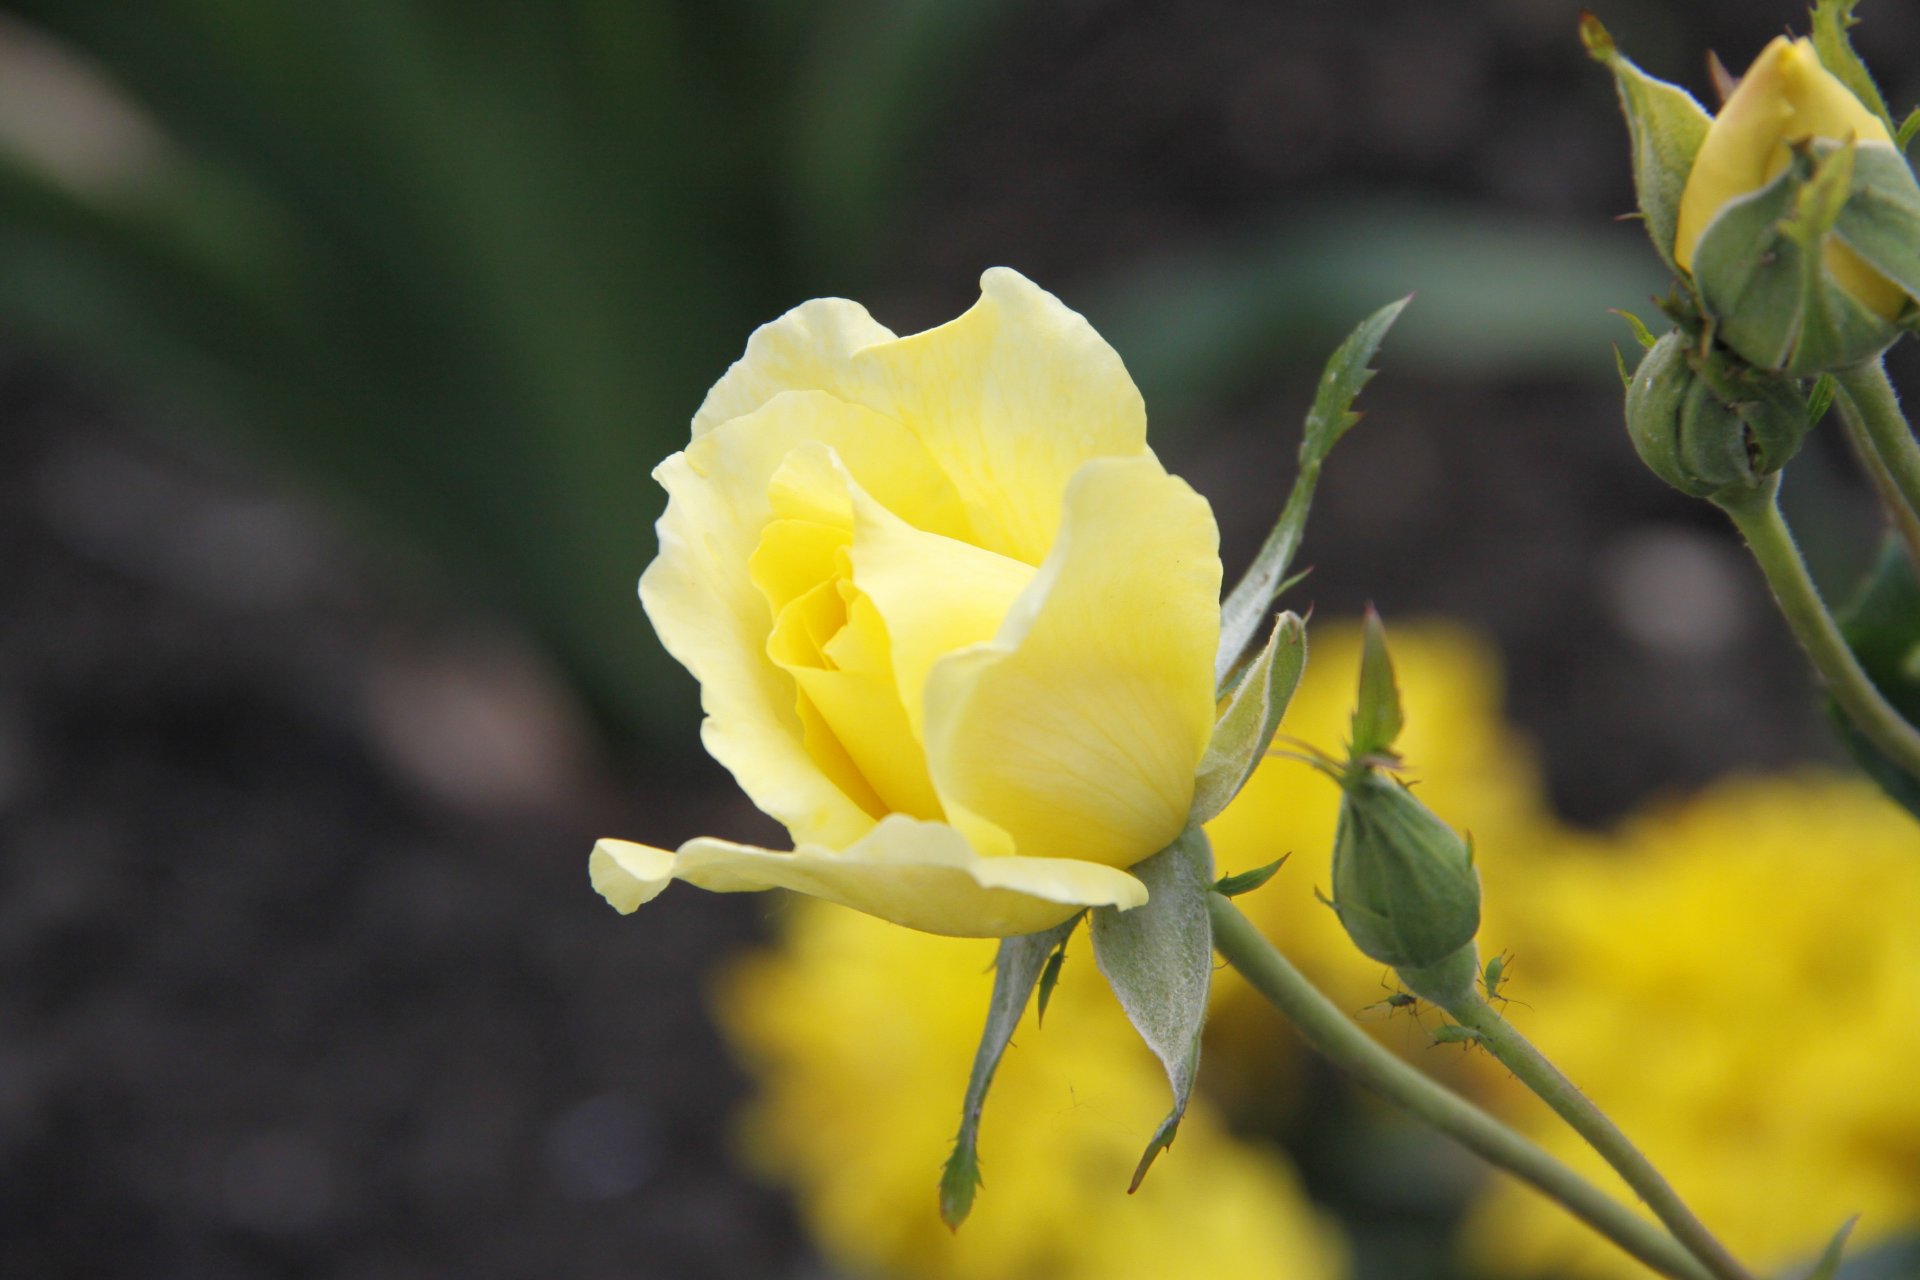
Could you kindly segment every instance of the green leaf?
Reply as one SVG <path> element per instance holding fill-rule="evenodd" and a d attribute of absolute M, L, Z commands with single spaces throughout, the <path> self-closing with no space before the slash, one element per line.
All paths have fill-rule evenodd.
<path fill-rule="evenodd" d="M 1900 541 L 1890 536 L 1865 587 L 1843 612 L 1840 619 L 1841 631 L 1876 687 L 1903 716 L 1920 725 L 1920 583 Z M 1873 746 L 1830 701 L 1828 710 L 1837 730 L 1860 766 L 1897 802 L 1920 819 L 1920 782 Z"/>
<path fill-rule="evenodd" d="M 1895 133 L 1895 145 L 1904 154 L 1916 132 L 1920 132 L 1920 107 L 1916 107 L 1904 119 Z"/>
<path fill-rule="evenodd" d="M 1216 685 L 1224 688 L 1285 581 L 1299 546 L 1323 461 L 1343 434 L 1360 419 L 1351 406 L 1374 372 L 1369 365 L 1388 331 L 1412 297 L 1408 296 L 1382 307 L 1360 323 L 1328 360 L 1307 418 L 1298 457 L 1299 471 L 1283 511 L 1252 563 L 1222 604 L 1221 639 L 1216 661 Z"/>
<path fill-rule="evenodd" d="M 1043 1026 L 1045 1014 L 1054 990 L 1057 986 L 1066 956 L 1068 937 L 1062 937 L 1058 945 L 1049 956 L 1039 978 L 1036 999 L 1036 1025 Z M 1081 917 L 1077 916 L 1069 924 L 1076 924 Z"/>
<path fill-rule="evenodd" d="M 1393 744 L 1405 724 L 1396 680 L 1386 642 L 1384 626 L 1377 612 L 1369 605 L 1365 617 L 1358 696 L 1351 722 L 1351 756 L 1356 761 L 1378 756 L 1391 756 Z"/>
<path fill-rule="evenodd" d="M 1000 1060 L 1008 1046 L 1050 955 L 1061 949 L 1084 913 L 1080 913 L 1059 926 L 1039 933 L 1002 939 L 996 959 L 995 977 L 987 1019 L 966 1088 L 961 1124 L 940 1181 L 940 1213 L 949 1228 L 957 1229 L 969 1213 L 981 1181 L 977 1151 L 978 1130 L 987 1093 Z"/>
<path fill-rule="evenodd" d="M 1636 340 L 1643 350 L 1653 348 L 1658 339 L 1637 315 L 1624 309 L 1615 308 L 1610 310 L 1628 324 Z"/>
<path fill-rule="evenodd" d="M 1895 127 L 1885 101 L 1871 75 L 1852 46 L 1845 32 L 1859 21 L 1852 15 L 1858 0 L 1816 0 L 1811 13 L 1812 37 L 1821 65 L 1838 79 L 1870 110 L 1878 115 L 1891 133 Z"/>
<path fill-rule="evenodd" d="M 1711 123 L 1711 117 L 1686 90 L 1648 75 L 1620 53 L 1607 30 L 1590 12 L 1582 14 L 1579 32 L 1590 55 L 1613 73 L 1622 109 L 1628 125 L 1638 203 L 1653 245 L 1671 270 L 1680 274 L 1673 255 L 1680 199 L 1695 157 Z"/>
<path fill-rule="evenodd" d="M 1837 382 L 1831 374 L 1823 373 L 1814 381 L 1808 397 L 1807 420 L 1809 427 L 1815 426 L 1823 419 L 1830 408 L 1837 389 Z"/>
<path fill-rule="evenodd" d="M 1191 827 L 1165 849 L 1131 868 L 1151 891 L 1147 904 L 1125 912 L 1105 907 L 1093 909 L 1091 930 L 1096 961 L 1137 1031 L 1165 1066 L 1173 1094 L 1173 1106 L 1150 1140 L 1133 1175 L 1129 1193 L 1137 1189 L 1157 1155 L 1172 1142 L 1191 1095 L 1198 1064 L 1213 963 L 1211 927 L 1205 901 L 1213 880 L 1209 842 L 1201 830 Z"/>
<path fill-rule="evenodd" d="M 1226 708 L 1218 716 L 1213 735 L 1199 765 L 1189 822 L 1197 825 L 1216 817 L 1245 785 L 1265 755 L 1304 670 L 1308 645 L 1303 621 L 1290 611 L 1278 615 L 1268 641 L 1230 692 Z"/>
<path fill-rule="evenodd" d="M 1213 886 L 1213 891 L 1223 896 L 1231 898 L 1257 890 L 1270 880 L 1283 866 L 1290 857 L 1290 852 L 1268 864 L 1250 870 L 1221 877 Z"/>
<path fill-rule="evenodd" d="M 1858 1220 L 1858 1214 L 1844 1222 L 1835 1234 L 1806 1280 L 1835 1280 L 1839 1272 L 1846 1243 Z"/>

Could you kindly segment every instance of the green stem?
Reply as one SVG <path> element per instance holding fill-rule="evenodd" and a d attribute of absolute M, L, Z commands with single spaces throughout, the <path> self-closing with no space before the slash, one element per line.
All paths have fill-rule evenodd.
<path fill-rule="evenodd" d="M 1882 752 L 1910 775 L 1920 780 L 1920 731 L 1887 702 L 1860 665 L 1824 604 L 1780 512 L 1777 499 L 1779 481 L 1777 474 L 1756 490 L 1715 496 L 1714 501 L 1725 510 L 1746 540 L 1787 621 L 1834 700 L 1856 728 Z"/>
<path fill-rule="evenodd" d="M 1614 1124 L 1484 999 L 1470 988 L 1466 995 L 1445 1008 L 1462 1026 L 1477 1033 L 1483 1046 L 1584 1138 L 1624 1179 L 1686 1248 L 1720 1280 L 1753 1280 L 1751 1275 L 1694 1215 L 1663 1176 Z"/>
<path fill-rule="evenodd" d="M 1853 451 L 1859 463 L 1873 485 L 1889 521 L 1906 547 L 1911 563 L 1920 570 L 1920 508 L 1911 508 L 1903 497 L 1897 478 L 1882 456 L 1875 434 L 1859 404 L 1852 395 L 1842 392 L 1835 399 Z"/>
<path fill-rule="evenodd" d="M 1375 1042 L 1294 968 L 1225 896 L 1208 895 L 1215 949 L 1288 1019 L 1320 1052 L 1379 1094 L 1545 1194 L 1648 1267 L 1675 1280 L 1714 1280 L 1711 1273 L 1658 1228 L 1590 1183 L 1545 1150 L 1418 1071 Z"/>
<path fill-rule="evenodd" d="M 1877 359 L 1835 375 L 1844 415 L 1850 410 L 1859 417 L 1861 430 L 1909 514 L 1920 517 L 1920 446 L 1899 405 L 1897 393 L 1888 378 L 1882 361 Z"/>

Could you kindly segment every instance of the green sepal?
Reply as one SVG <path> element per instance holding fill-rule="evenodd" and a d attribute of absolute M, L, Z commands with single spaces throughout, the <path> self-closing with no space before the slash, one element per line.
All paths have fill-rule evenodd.
<path fill-rule="evenodd" d="M 1844 84 L 1862 104 L 1879 117 L 1892 134 L 1895 126 L 1886 103 L 1869 71 L 1854 49 L 1846 32 L 1859 21 L 1852 14 L 1859 0 L 1816 0 L 1810 15 L 1811 37 L 1821 65 Z"/>
<path fill-rule="evenodd" d="M 1909 721 L 1920 725 L 1920 584 L 1901 541 L 1889 537 L 1865 586 L 1841 613 L 1838 624 L 1865 672 L 1888 702 Z M 1920 819 L 1920 781 L 1878 750 L 1830 700 L 1827 706 L 1833 725 L 1858 763 L 1892 799 Z"/>
<path fill-rule="evenodd" d="M 1693 259 L 1693 276 L 1705 313 L 1715 322 L 1715 336 L 1749 364 L 1761 370 L 1807 376 L 1855 365 L 1885 349 L 1900 334 L 1897 326 L 1870 311 L 1832 280 L 1823 263 L 1822 248 L 1840 213 L 1852 206 L 1845 198 L 1857 149 L 1850 145 L 1818 153 L 1803 149 L 1772 183 L 1723 207 L 1703 233 Z"/>
<path fill-rule="evenodd" d="M 1147 904 L 1125 911 L 1105 906 L 1092 910 L 1092 937 L 1096 962 L 1136 1030 L 1164 1065 L 1173 1094 L 1172 1108 L 1152 1136 L 1134 1172 L 1128 1191 L 1136 1190 L 1159 1153 L 1172 1143 L 1189 1101 L 1197 1072 L 1213 963 L 1211 925 L 1206 903 L 1213 881 L 1211 849 L 1204 832 L 1191 827 L 1166 848 L 1130 869 L 1149 887 Z"/>
<path fill-rule="evenodd" d="M 1665 335 L 1645 354 L 1628 387 L 1624 405 L 1629 436 L 1643 462 L 1658 476 L 1689 496 L 1706 497 L 1754 489 L 1792 459 L 1810 426 L 1809 410 L 1793 379 L 1753 372 L 1714 348 L 1702 357 L 1687 336 L 1677 331 Z"/>
<path fill-rule="evenodd" d="M 1283 612 L 1276 620 L 1268 640 L 1233 687 L 1217 719 L 1212 737 L 1198 767 L 1189 823 L 1197 825 L 1218 816 L 1245 785 L 1263 759 L 1301 677 L 1308 654 L 1304 622 L 1292 612 Z"/>
<path fill-rule="evenodd" d="M 1806 1280 L 1835 1280 L 1839 1273 L 1846 1244 L 1858 1220 L 1858 1214 L 1845 1221 L 1832 1238 L 1808 1275 Z"/>
<path fill-rule="evenodd" d="M 1286 854 L 1268 864 L 1243 872 L 1223 876 L 1213 884 L 1213 891 L 1228 898 L 1239 896 L 1256 890 L 1263 886 L 1284 866 L 1292 854 Z"/>
<path fill-rule="evenodd" d="M 981 1181 L 977 1151 L 978 1132 L 985 1099 L 998 1065 L 1018 1025 L 1049 956 L 1060 949 L 1085 913 L 1081 913 L 1052 929 L 1033 934 L 1002 939 L 996 958 L 995 976 L 985 1027 L 974 1059 L 963 1103 L 962 1120 L 939 1183 L 940 1216 L 950 1229 L 957 1229 L 969 1214 Z"/>
<path fill-rule="evenodd" d="M 1404 718 L 1396 679 L 1387 647 L 1384 623 L 1370 604 L 1365 614 L 1358 694 L 1351 722 L 1351 759 L 1357 763 L 1377 758 L 1393 760 L 1392 748 L 1404 724 Z"/>
<path fill-rule="evenodd" d="M 1351 405 L 1374 374 L 1369 365 L 1389 329 L 1411 299 L 1409 295 L 1383 307 L 1364 319 L 1329 357 L 1307 418 L 1298 456 L 1299 471 L 1282 512 L 1249 567 L 1222 603 L 1220 640 L 1216 661 L 1216 689 L 1225 690 L 1268 612 L 1289 579 L 1289 571 L 1304 534 L 1305 525 L 1324 460 L 1347 430 L 1360 420 Z"/>
<path fill-rule="evenodd" d="M 1849 197 L 1832 223 L 1833 233 L 1873 268 L 1912 297 L 1920 297 L 1920 184 L 1901 153 L 1883 144 L 1865 143 L 1852 146 L 1854 157 Z M 1834 148 L 1829 154 L 1836 154 L 1848 148 Z M 1829 148 L 1817 147 L 1817 152 L 1827 152 Z"/>
<path fill-rule="evenodd" d="M 1619 52 L 1610 34 L 1592 13 L 1582 13 L 1579 32 L 1589 55 L 1612 71 L 1629 132 L 1637 201 L 1653 246 L 1671 270 L 1681 274 L 1673 255 L 1680 201 L 1691 167 L 1711 124 L 1711 116 L 1686 90 L 1646 74 Z"/>

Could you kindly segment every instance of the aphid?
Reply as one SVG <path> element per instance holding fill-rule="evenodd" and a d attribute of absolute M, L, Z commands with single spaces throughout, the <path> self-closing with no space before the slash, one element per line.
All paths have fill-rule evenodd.
<path fill-rule="evenodd" d="M 1482 977 L 1482 984 L 1486 997 L 1490 1000 L 1505 1000 L 1500 994 L 1500 989 L 1506 978 L 1506 971 L 1510 961 L 1510 953 L 1503 952 L 1486 961 Z"/>
<path fill-rule="evenodd" d="M 1403 992 L 1394 992 L 1381 1001 L 1363 1007 L 1362 1013 L 1368 1013 L 1378 1010 L 1385 1009 L 1389 1018 L 1400 1010 L 1416 1008 L 1420 1002 L 1418 998 Z"/>
<path fill-rule="evenodd" d="M 1420 1002 L 1419 998 L 1396 987 L 1389 987 L 1384 975 L 1378 985 L 1388 993 L 1385 999 L 1366 1006 L 1361 1010 L 1363 1014 L 1385 1009 L 1388 1019 L 1401 1010 L 1415 1010 Z"/>
<path fill-rule="evenodd" d="M 1434 1045 L 1460 1044 L 1464 1046 L 1469 1046 L 1482 1040 L 1482 1033 L 1470 1027 L 1452 1024 L 1446 1024 L 1434 1030 L 1431 1034 Z"/>
<path fill-rule="evenodd" d="M 1481 982 L 1486 998 L 1490 1001 L 1497 1001 L 1503 1005 L 1516 1002 L 1500 993 L 1509 976 L 1513 958 L 1511 952 L 1503 952 L 1487 961 L 1481 976 Z"/>

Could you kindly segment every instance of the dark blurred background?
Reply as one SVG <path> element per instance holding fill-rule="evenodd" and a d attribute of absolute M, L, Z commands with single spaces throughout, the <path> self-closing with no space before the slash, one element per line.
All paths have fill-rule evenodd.
<path fill-rule="evenodd" d="M 0 2 L 0 1270 L 1 1277 L 821 1276 L 784 1201 L 734 1168 L 724 1133 L 740 1085 L 702 1011 L 703 973 L 759 934 L 765 902 L 690 893 L 623 921 L 586 887 L 592 837 L 772 836 L 699 749 L 693 683 L 661 653 L 633 596 L 662 501 L 648 476 L 753 326 L 816 294 L 855 296 L 899 333 L 957 315 L 986 265 L 1012 264 L 1086 313 L 1127 359 L 1147 397 L 1157 450 L 1216 503 L 1234 571 L 1275 511 L 1319 361 L 1363 313 L 1418 289 L 1321 490 L 1303 595 L 1322 613 L 1448 614 L 1489 630 L 1510 661 L 1510 712 L 1541 748 L 1560 810 L 1599 825 L 1651 792 L 1830 753 L 1804 675 L 1729 529 L 1640 470 L 1620 428 L 1611 306 L 1638 307 L 1664 285 L 1637 225 L 1611 83 L 1579 50 L 1572 2 L 876 1 L 141 0 Z M 1707 95 L 1702 49 L 1737 67 L 1804 10 L 1798 3 L 1611 1 L 1601 15 L 1641 64 Z M 1795 469 L 1790 500 L 1817 565 L 1839 583 L 1868 559 L 1871 509 L 1830 432 Z M 1856 35 L 1898 112 L 1920 95 L 1920 14 L 1883 1 Z"/>

